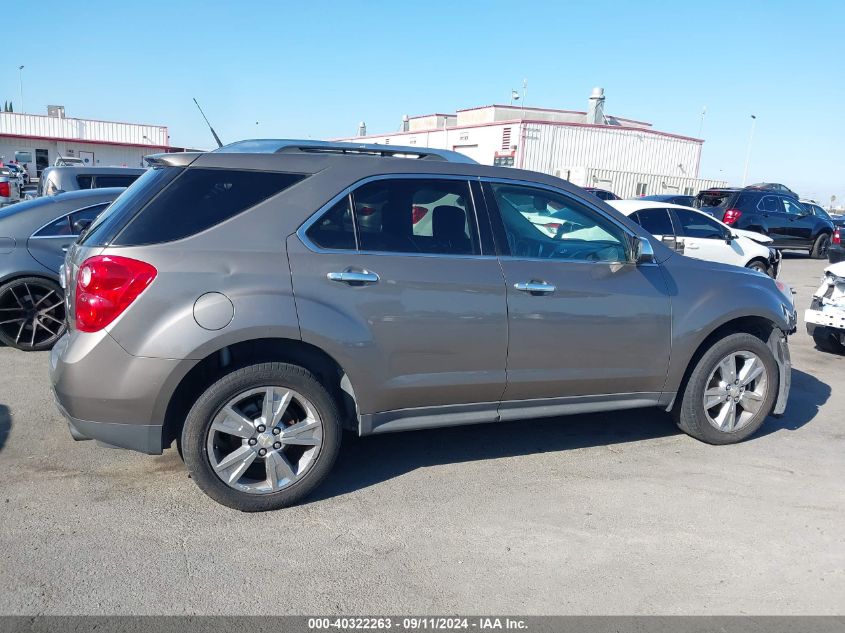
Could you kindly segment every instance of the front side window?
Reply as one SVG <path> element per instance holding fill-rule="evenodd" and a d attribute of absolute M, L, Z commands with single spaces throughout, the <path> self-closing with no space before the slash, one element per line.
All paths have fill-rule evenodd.
<path fill-rule="evenodd" d="M 786 213 L 792 215 L 802 215 L 806 214 L 804 207 L 800 203 L 795 201 L 788 198 L 783 198 L 782 202 Z"/>
<path fill-rule="evenodd" d="M 469 184 L 462 180 L 417 179 L 384 179 L 364 184 L 352 193 L 354 215 L 359 237 L 359 247 L 362 251 L 467 255 L 480 253 L 470 199 Z"/>
<path fill-rule="evenodd" d="M 726 230 L 718 223 L 701 213 L 680 209 L 674 210 L 679 226 L 679 233 L 687 237 L 707 239 L 724 239 L 726 235 Z"/>
<path fill-rule="evenodd" d="M 651 209 L 643 209 L 631 215 L 631 218 L 643 227 L 647 231 L 653 235 L 660 236 L 669 235 L 673 235 L 674 231 L 671 219 L 668 210 L 664 208 L 655 208 Z"/>
<path fill-rule="evenodd" d="M 86 220 L 91 222 L 111 203 L 104 203 L 84 208 L 70 214 L 64 215 L 36 232 L 32 237 L 49 237 L 76 236 L 80 232 L 75 229 L 75 223 L 80 220 Z"/>
<path fill-rule="evenodd" d="M 512 256 L 525 258 L 618 262 L 627 260 L 627 240 L 623 230 L 594 210 L 571 198 L 551 191 L 518 185 L 502 184 L 492 184 L 495 201 L 500 213 L 506 236 L 508 249 Z"/>
<path fill-rule="evenodd" d="M 822 218 L 827 220 L 831 220 L 830 215 L 822 208 L 816 205 L 807 205 L 812 211 L 815 215 Z"/>

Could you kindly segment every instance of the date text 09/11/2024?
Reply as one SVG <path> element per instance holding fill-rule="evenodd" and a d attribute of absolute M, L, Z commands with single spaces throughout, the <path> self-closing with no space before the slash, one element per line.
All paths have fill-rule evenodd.
<path fill-rule="evenodd" d="M 467 630 L 471 629 L 484 630 L 525 630 L 527 626 L 526 621 L 519 619 L 492 617 L 480 617 L 473 619 L 462 617 L 405 617 L 400 620 L 387 617 L 357 617 L 347 618 L 309 618 L 307 624 L 309 630 L 390 630 L 394 628 L 401 630 Z"/>

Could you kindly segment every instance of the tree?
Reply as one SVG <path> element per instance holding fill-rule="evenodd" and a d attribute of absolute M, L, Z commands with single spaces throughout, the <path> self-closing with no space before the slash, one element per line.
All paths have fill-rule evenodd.
<path fill-rule="evenodd" d="M 9 105 L 8 112 L 14 112 L 13 107 L 13 103 L 11 102 L 9 102 Z"/>

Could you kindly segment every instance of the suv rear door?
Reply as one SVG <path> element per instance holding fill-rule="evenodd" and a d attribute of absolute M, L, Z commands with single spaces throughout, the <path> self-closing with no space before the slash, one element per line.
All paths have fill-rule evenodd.
<path fill-rule="evenodd" d="M 509 329 L 507 387 L 500 410 L 502 420 L 518 418 L 539 407 L 550 413 L 597 409 L 607 402 L 624 402 L 629 406 L 647 406 L 658 402 L 667 373 L 670 347 L 670 301 L 664 276 L 657 264 L 636 265 L 628 262 L 630 247 L 627 231 L 597 208 L 568 193 L 536 184 L 504 182 L 485 183 L 484 189 L 507 286 Z M 539 208 L 547 208 L 560 225 L 552 237 L 528 217 Z"/>
<path fill-rule="evenodd" d="M 482 246 L 472 187 L 466 178 L 389 176 L 374 178 L 335 198 L 288 239 L 288 253 L 302 339 L 328 352 L 347 372 L 355 391 L 363 432 L 397 430 L 405 426 L 430 426 L 495 420 L 505 381 L 508 328 L 504 281 L 485 220 L 487 245 Z"/>

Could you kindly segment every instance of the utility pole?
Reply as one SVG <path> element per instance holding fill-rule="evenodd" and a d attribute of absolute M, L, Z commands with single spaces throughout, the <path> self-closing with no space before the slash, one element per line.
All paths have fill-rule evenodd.
<path fill-rule="evenodd" d="M 756 123 L 756 117 L 753 113 L 751 116 L 752 121 L 749 139 L 742 183 L 742 186 L 745 187 L 747 183 L 747 178 L 748 170 L 752 148 L 753 139 Z"/>
<path fill-rule="evenodd" d="M 706 114 L 707 110 L 707 106 L 703 106 L 700 116 L 700 123 L 698 133 L 698 138 L 701 138 L 703 133 L 703 127 Z"/>
<path fill-rule="evenodd" d="M 19 65 L 19 94 L 20 112 L 23 113 L 24 111 L 23 95 L 22 82 L 22 70 L 24 69 L 24 65 Z"/>

